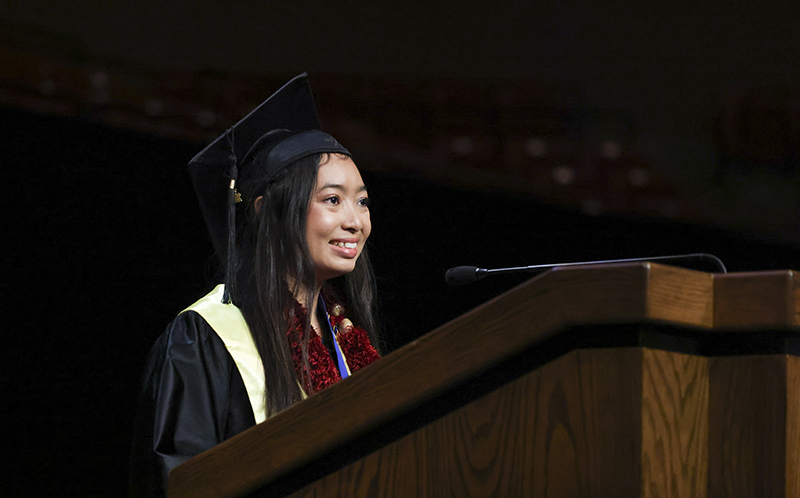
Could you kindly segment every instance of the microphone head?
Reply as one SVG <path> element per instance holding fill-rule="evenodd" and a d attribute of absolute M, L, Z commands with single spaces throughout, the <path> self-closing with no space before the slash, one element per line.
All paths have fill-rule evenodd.
<path fill-rule="evenodd" d="M 465 285 L 476 281 L 483 275 L 479 275 L 480 269 L 474 266 L 458 266 L 460 267 L 455 267 L 448 270 L 445 275 L 445 280 L 450 287 Z"/>

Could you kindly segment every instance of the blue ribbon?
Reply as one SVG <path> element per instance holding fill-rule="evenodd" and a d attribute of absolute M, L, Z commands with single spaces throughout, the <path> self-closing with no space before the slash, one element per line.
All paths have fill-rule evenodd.
<path fill-rule="evenodd" d="M 349 376 L 348 369 L 344 356 L 337 341 L 338 327 L 331 327 L 328 313 L 324 301 L 320 295 L 318 302 L 325 316 L 325 321 L 329 330 L 331 331 L 334 347 L 336 354 L 338 366 L 341 378 L 343 379 Z"/>

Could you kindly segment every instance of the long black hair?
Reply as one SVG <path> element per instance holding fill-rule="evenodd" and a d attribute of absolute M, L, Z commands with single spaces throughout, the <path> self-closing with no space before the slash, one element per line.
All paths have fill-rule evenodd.
<path fill-rule="evenodd" d="M 237 281 L 232 293 L 235 303 L 239 306 L 248 325 L 264 367 L 266 413 L 271 416 L 303 398 L 303 394 L 293 363 L 287 337 L 287 331 L 290 315 L 294 312 L 296 299 L 310 309 L 315 298 L 316 277 L 306 238 L 307 217 L 319 166 L 329 159 L 329 154 L 317 154 L 300 159 L 287 167 L 267 183 L 246 193 L 245 206 L 236 216 L 243 225 L 242 236 L 239 242 L 240 262 Z M 347 306 L 347 316 L 356 324 L 365 329 L 374 345 L 379 348 L 378 327 L 375 317 L 376 297 L 374 278 L 365 247 L 357 261 L 353 271 L 330 282 L 342 294 Z M 304 350 L 311 332 L 310 318 L 306 313 Z M 263 195 L 259 210 L 254 209 L 253 200 Z"/>

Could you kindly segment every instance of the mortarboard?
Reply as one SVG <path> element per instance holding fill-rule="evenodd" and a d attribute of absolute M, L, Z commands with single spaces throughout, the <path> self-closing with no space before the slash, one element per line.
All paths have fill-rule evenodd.
<path fill-rule="evenodd" d="M 309 155 L 327 152 L 349 155 L 351 154 L 332 137 L 321 131 L 317 111 L 306 72 L 292 79 L 194 157 L 189 163 L 190 174 L 202 211 L 216 250 L 222 262 L 226 262 L 226 284 L 231 284 L 233 270 L 235 233 L 234 208 L 236 185 L 263 185 L 291 163 Z M 222 302 L 229 302 L 228 290 L 231 285 L 226 285 L 226 294 Z"/>

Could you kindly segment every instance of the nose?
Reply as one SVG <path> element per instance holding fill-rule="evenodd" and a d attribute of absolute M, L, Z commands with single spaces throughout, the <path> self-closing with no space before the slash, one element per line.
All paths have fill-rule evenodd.
<path fill-rule="evenodd" d="M 355 233 L 363 229 L 363 222 L 357 210 L 356 206 L 348 204 L 344 211 L 343 210 L 342 226 L 344 229 L 352 233 Z"/>

